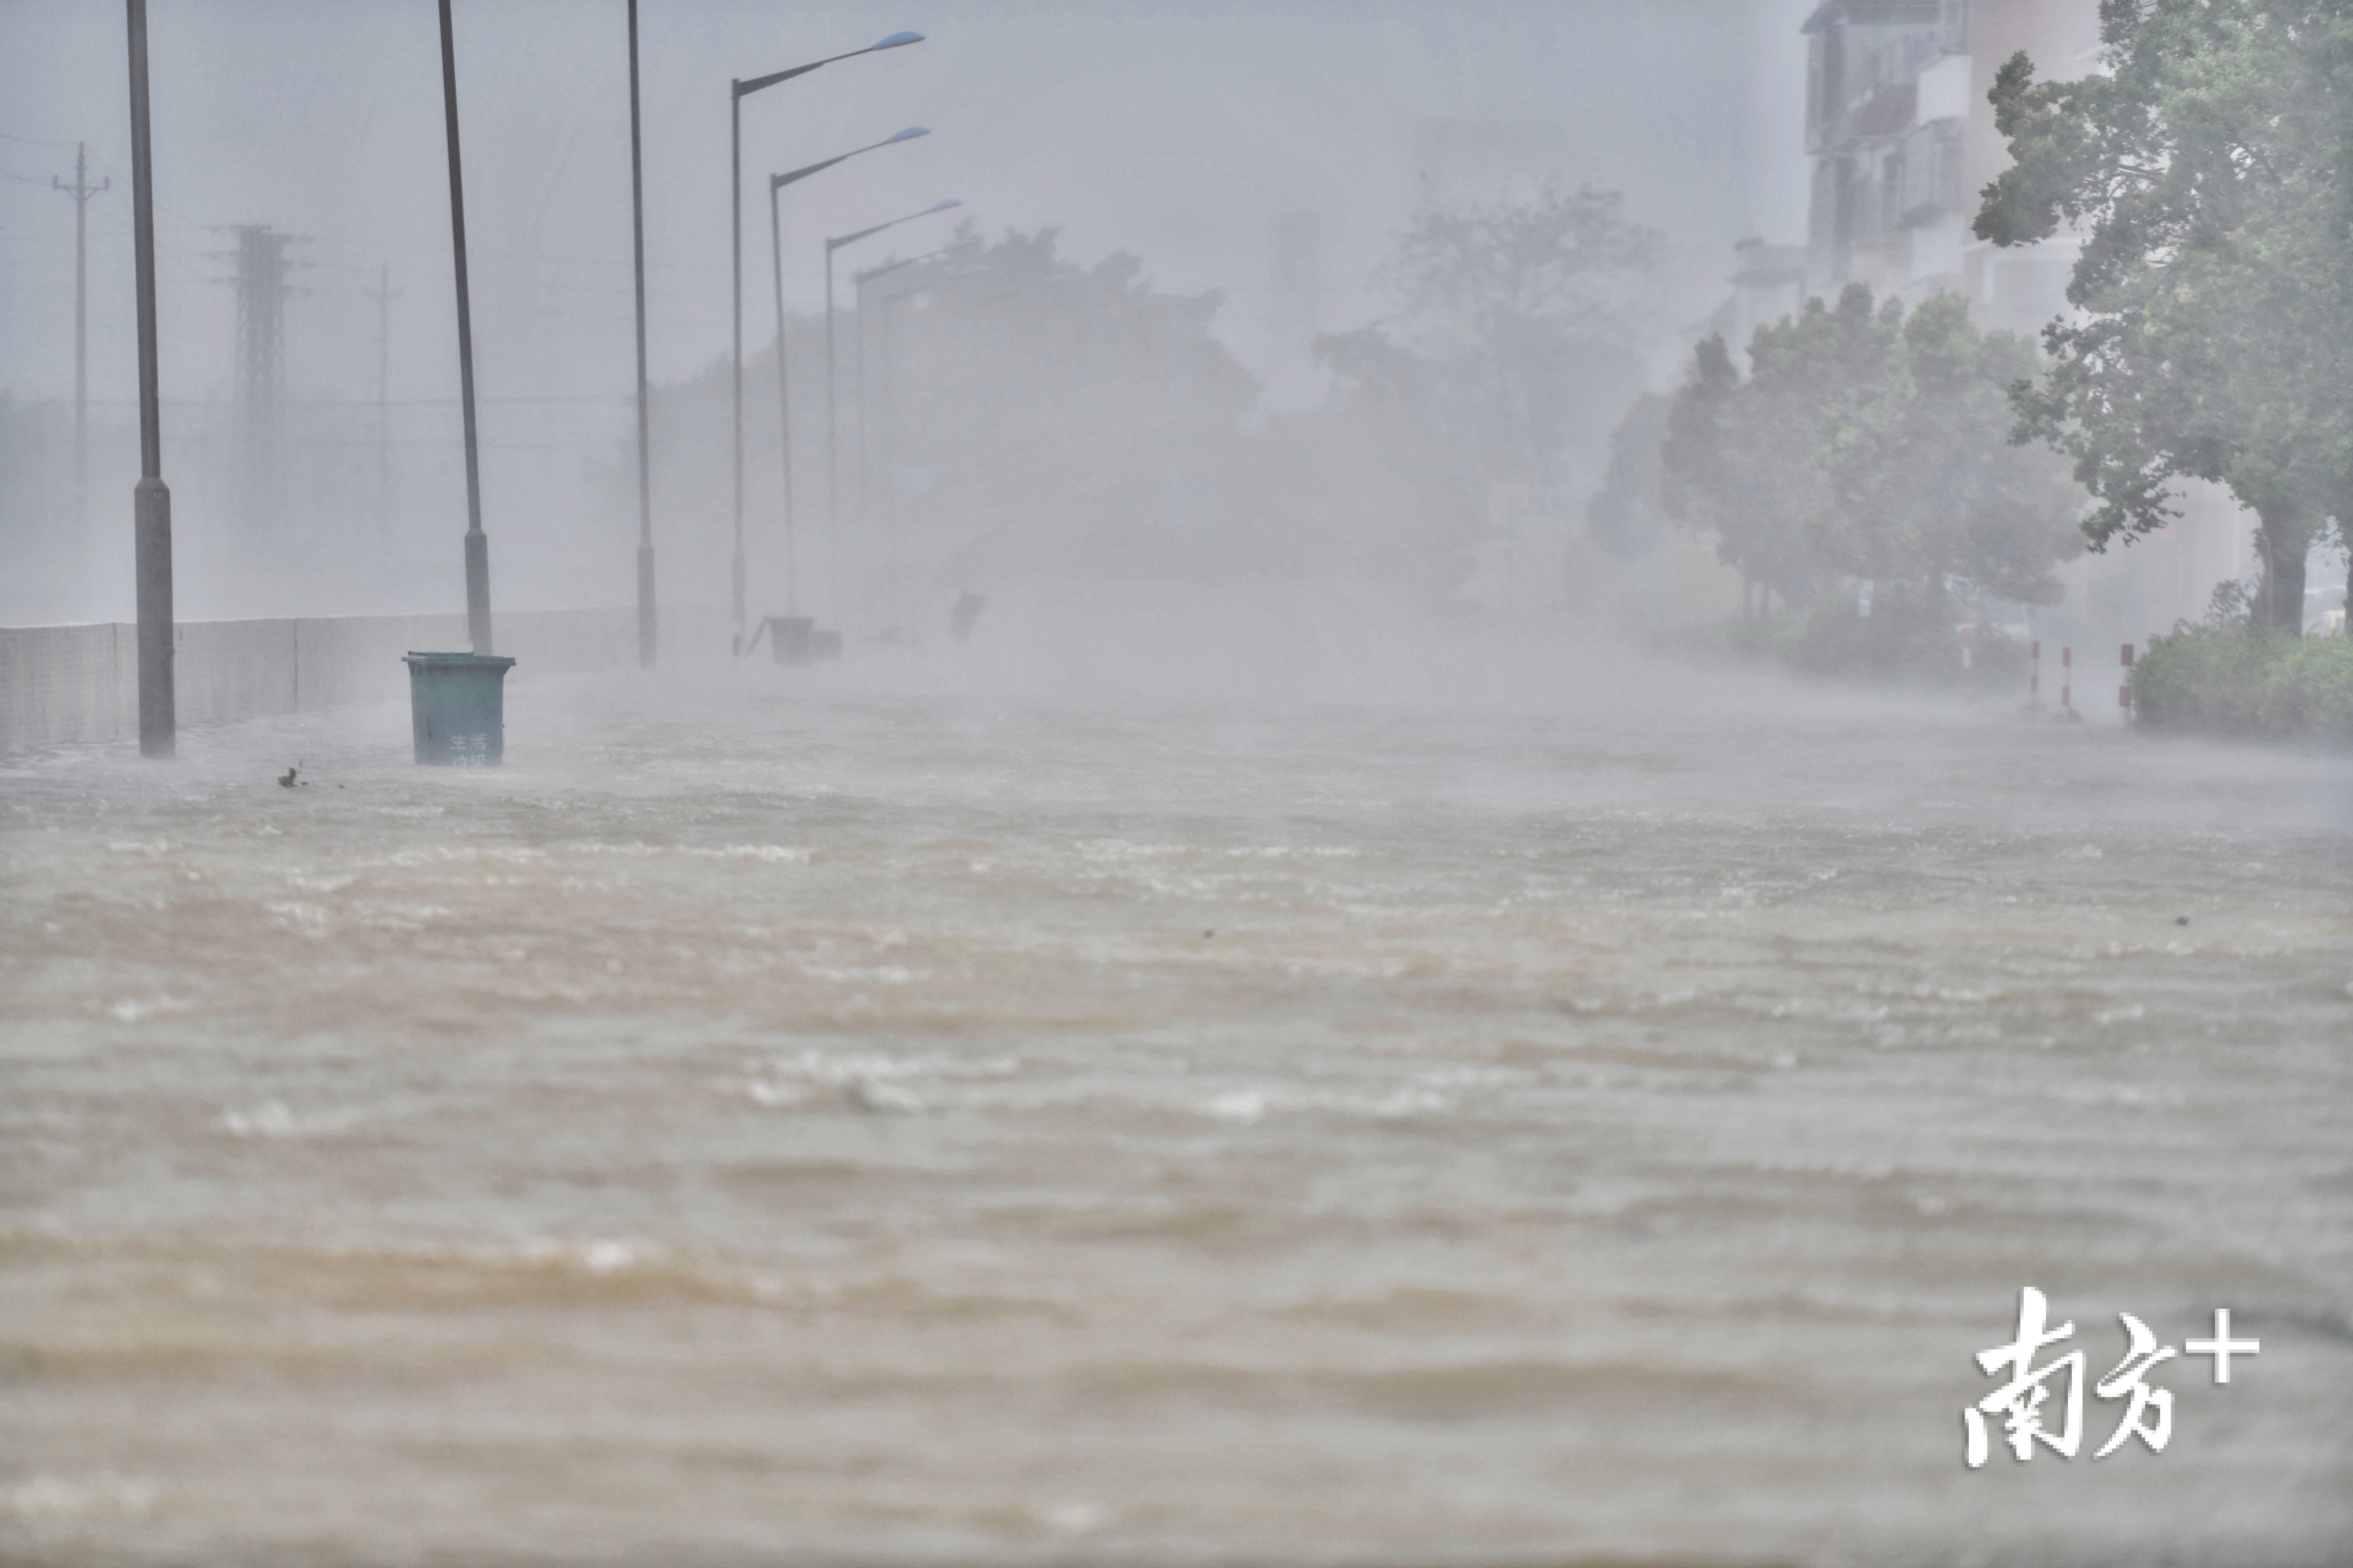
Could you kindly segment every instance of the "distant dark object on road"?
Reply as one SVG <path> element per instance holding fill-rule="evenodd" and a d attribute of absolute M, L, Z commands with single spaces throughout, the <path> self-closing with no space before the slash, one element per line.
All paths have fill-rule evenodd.
<path fill-rule="evenodd" d="M 961 595 L 953 607 L 950 621 L 950 629 L 956 641 L 962 643 L 968 641 L 977 621 L 989 604 L 987 597 L 967 589 Z"/>
<path fill-rule="evenodd" d="M 298 782 L 299 763 L 289 768 L 277 781 L 281 787 L 292 788 L 296 786 Z"/>

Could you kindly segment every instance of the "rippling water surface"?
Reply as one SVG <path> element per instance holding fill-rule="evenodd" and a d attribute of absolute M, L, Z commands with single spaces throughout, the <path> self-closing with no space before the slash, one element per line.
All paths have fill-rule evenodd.
<path fill-rule="evenodd" d="M 406 765 L 406 711 L 385 708 L 194 733 L 171 768 L 107 749 L 17 762 L 0 786 L 0 1553 L 39 1563 L 1005 1562 L 2343 1563 L 2353 1559 L 2353 772 L 2345 760 L 2210 750 L 2017 720 L 1702 683 L 1639 701 L 1371 704 L 1017 699 L 849 670 L 786 684 L 518 688 L 505 770 L 452 773 Z M 2204 1360 L 2172 1362 L 2173 1442 L 2093 1462 L 2116 1407 L 2093 1402 L 2084 1458 L 1963 1468 L 1961 1415 L 2029 1283 L 2075 1325 L 2096 1377 L 2122 1352 L 2121 1310 L 2178 1344 L 2227 1305 L 2263 1350 L 2217 1387 Z"/>

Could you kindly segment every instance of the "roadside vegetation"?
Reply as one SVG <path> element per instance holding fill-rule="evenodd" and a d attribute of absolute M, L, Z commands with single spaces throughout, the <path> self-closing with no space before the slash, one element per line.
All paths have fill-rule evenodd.
<path fill-rule="evenodd" d="M 1714 537 L 1718 556 L 1742 574 L 1744 614 L 1725 640 L 1806 672 L 1957 684 L 2024 668 L 2024 657 L 1990 630 L 2011 606 L 2058 601 L 2057 565 L 2084 548 L 2074 524 L 2084 500 L 2059 456 L 2012 443 L 2011 389 L 2038 368 L 2033 345 L 2010 334 L 1978 331 L 1959 298 L 1935 297 L 1912 312 L 1856 283 L 1832 307 L 1814 300 L 1799 315 L 1760 328 L 1746 346 L 1745 376 L 1720 335 L 1702 342 L 1677 393 L 1636 405 L 1613 445 L 1610 474 L 1588 520 L 1605 546 L 1673 523 Z M 1974 658 L 1965 660 L 1963 625 L 1974 626 Z"/>
<path fill-rule="evenodd" d="M 1540 186 L 1499 200 L 1425 212 L 1397 237 L 1381 274 L 1401 308 L 1382 322 L 1315 341 L 1328 390 L 1314 407 L 1265 414 L 1258 383 L 1213 331 L 1222 297 L 1163 289 L 1129 253 L 1083 265 L 1062 253 L 1053 230 L 987 237 L 966 226 L 944 251 L 872 272 L 867 325 L 847 309 L 837 324 L 838 441 L 827 433 L 827 339 L 822 318 L 792 317 L 786 331 L 803 559 L 827 560 L 828 476 L 838 474 L 848 571 L 950 594 L 967 584 L 1070 573 L 1190 580 L 1374 580 L 1442 602 L 1466 582 L 1499 520 L 1567 515 L 1599 468 L 1612 419 L 1641 389 L 1663 238 L 1629 217 L 1618 192 Z M 677 458 L 655 469 L 657 510 L 703 531 L 709 557 L 723 560 L 732 518 L 732 380 L 724 362 L 656 392 L 657 436 Z M 746 363 L 746 426 L 755 433 L 745 510 L 756 519 L 784 512 L 774 338 Z M 616 446 L 607 463 L 615 530 L 628 525 L 631 452 Z"/>
<path fill-rule="evenodd" d="M 2085 240 L 2067 293 L 2078 314 L 2045 329 L 2050 368 L 2016 392 L 2021 436 L 2063 451 L 2097 504 L 2084 527 L 2094 550 L 2158 530 L 2179 514 L 2174 488 L 2183 479 L 2220 482 L 2259 518 L 2260 575 L 2249 608 L 2255 627 L 2293 639 L 2303 632 L 2306 563 L 2312 546 L 2331 532 L 2344 542 L 2353 499 L 2353 281 L 2346 239 L 2353 231 L 2353 172 L 2346 160 L 2353 108 L 2353 6 L 2343 0 L 2106 0 L 2103 6 L 2104 69 L 2073 82 L 2039 82 L 2023 53 L 2002 67 L 1991 100 L 2016 163 L 1988 189 L 1975 232 L 1998 246 L 2040 242 L 2069 228 Z"/>
<path fill-rule="evenodd" d="M 2255 621 L 2253 598 L 2235 582 L 2220 586 L 2204 625 L 2183 625 L 2147 648 L 2133 670 L 2131 682 L 2137 721 L 2147 729 L 2271 740 L 2312 740 L 2353 745 L 2353 640 L 2343 637 L 2291 637 L 2263 627 Z"/>
<path fill-rule="evenodd" d="M 1677 392 L 1637 405 L 1619 429 L 1589 530 L 1609 549 L 1676 523 L 1709 538 L 1745 582 L 1743 617 L 1725 640 L 1809 671 L 1936 680 L 1964 679 L 1959 626 L 1974 623 L 1977 679 L 1997 679 L 2021 653 L 1986 630 L 2058 597 L 2052 568 L 2071 554 L 2128 543 L 2176 520 L 2184 482 L 2221 484 L 2258 519 L 2254 580 L 2226 585 L 2207 622 L 2159 640 L 2135 675 L 2143 721 L 2153 727 L 2267 736 L 2353 734 L 2353 641 L 2304 637 L 2306 561 L 2317 544 L 2353 542 L 2353 174 L 2346 156 L 2353 114 L 2353 5 L 2345 0 L 2105 0 L 2102 68 L 2076 81 L 2041 81 L 2022 53 L 2001 68 L 1991 100 L 2015 164 L 1985 190 L 1975 233 L 1999 247 L 2082 236 L 2067 318 L 2049 323 L 2037 344 L 1973 328 L 1958 299 L 1930 299 L 1909 315 L 1860 288 L 1758 331 L 1749 345 L 1703 342 Z"/>

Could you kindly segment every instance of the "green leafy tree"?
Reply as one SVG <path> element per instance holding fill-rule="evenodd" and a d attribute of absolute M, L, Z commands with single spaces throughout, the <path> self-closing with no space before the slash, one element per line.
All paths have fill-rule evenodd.
<path fill-rule="evenodd" d="M 1842 397 L 1823 424 L 1820 458 L 1829 498 L 1812 535 L 1821 564 L 1844 574 L 1899 585 L 1932 609 L 1945 602 L 1948 579 L 1962 579 L 1981 595 L 2031 603 L 2055 603 L 2062 593 L 2052 565 L 2082 550 L 2074 524 L 2083 497 L 2068 478 L 2063 458 L 2012 445 L 2009 390 L 2038 368 L 2033 346 L 2012 334 L 1978 332 L 1958 296 L 1933 297 L 1903 322 L 1878 385 Z"/>
<path fill-rule="evenodd" d="M 1798 315 L 1760 327 L 1750 342 L 1751 376 L 1743 382 L 1720 335 L 1700 344 L 1689 375 L 1668 414 L 1661 499 L 1667 514 L 1701 531 L 1715 534 L 1719 556 L 1746 579 L 1801 605 L 1816 597 L 1831 569 L 1821 552 L 1819 529 L 1831 500 L 1819 445 L 1824 421 L 1836 407 L 1872 395 L 1883 383 L 1901 308 L 1874 309 L 1869 288 L 1857 283 L 1845 289 L 1834 309 L 1812 299 Z"/>
<path fill-rule="evenodd" d="M 1800 605 L 1841 574 L 1882 584 L 1881 603 L 1943 621 L 1948 579 L 1964 579 L 1975 592 L 2031 602 L 2054 602 L 2060 590 L 2051 567 L 2081 548 L 2072 524 L 2083 500 L 2057 457 L 2012 445 L 2009 388 L 2036 369 L 2033 347 L 2009 333 L 1979 333 L 1958 298 L 1932 299 L 1907 320 L 1898 300 L 1877 304 L 1862 285 L 1849 286 L 1834 309 L 1814 300 L 1798 315 L 1759 329 L 1750 345 L 1751 375 L 1742 380 L 1720 338 L 1703 343 L 1668 415 L 1661 500 L 1671 516 L 1717 533 L 1721 558 Z"/>
<path fill-rule="evenodd" d="M 2094 549 L 2160 528 L 2174 516 L 2173 486 L 2188 477 L 2221 482 L 2261 519 L 2257 625 L 2291 635 L 2301 631 L 2306 555 L 2330 517 L 2343 539 L 2353 503 L 2353 0 L 2102 0 L 2107 73 L 2074 82 L 2037 82 L 2023 54 L 2003 67 L 1991 98 L 2017 163 L 1988 189 L 1975 232 L 2001 246 L 2045 240 L 2069 226 L 2085 236 L 2068 296 L 2082 316 L 2046 328 L 2052 368 L 2015 395 L 2021 439 L 2043 439 L 2066 453 L 2099 505 L 2084 525 Z"/>

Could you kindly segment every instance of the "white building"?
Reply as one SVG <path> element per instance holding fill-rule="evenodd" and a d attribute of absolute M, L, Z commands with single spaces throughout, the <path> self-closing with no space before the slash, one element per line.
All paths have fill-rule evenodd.
<path fill-rule="evenodd" d="M 2011 162 L 1989 100 L 1998 70 L 2022 50 L 2042 79 L 2073 79 L 2101 69 L 2098 0 L 1823 0 L 1803 24 L 1809 45 L 1805 134 L 1810 177 L 1808 230 L 1803 246 L 1773 246 L 1753 238 L 1736 247 L 1732 297 L 1704 327 L 1742 350 L 1758 325 L 1789 315 L 1810 298 L 1833 299 L 1852 281 L 1914 305 L 1940 293 L 1963 295 L 1979 325 L 2031 336 L 2069 310 L 2064 290 L 2081 251 L 2080 239 L 2063 234 L 2041 244 L 2001 249 L 1970 233 L 1983 192 Z M 2142 641 L 2180 618 L 2198 619 L 2218 581 L 2251 574 L 2253 521 L 2218 486 L 2189 485 L 2182 496 L 2184 519 L 2159 532 L 2067 568 L 2065 604 L 2035 618 L 2058 638 L 2094 645 Z M 2334 607 L 2315 600 L 2315 618 Z"/>
<path fill-rule="evenodd" d="M 2066 236 L 2035 246 L 1998 249 L 1969 233 L 1982 192 L 2010 162 L 1988 100 L 1998 70 L 2015 54 L 2026 52 L 2042 78 L 2071 79 L 2098 68 L 2098 0 L 1824 0 L 1804 25 L 1810 46 L 1806 137 L 1812 169 L 1805 261 L 1808 293 L 1831 297 L 1852 280 L 1915 303 L 1938 292 L 1965 294 L 1983 325 L 2030 333 L 2065 310 L 2064 289 L 2080 247 Z"/>

